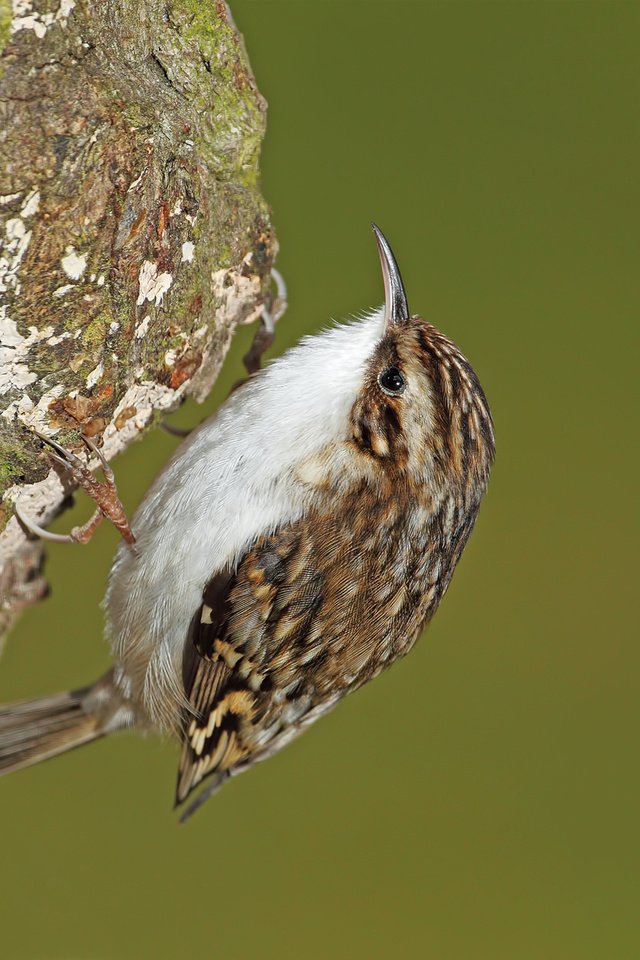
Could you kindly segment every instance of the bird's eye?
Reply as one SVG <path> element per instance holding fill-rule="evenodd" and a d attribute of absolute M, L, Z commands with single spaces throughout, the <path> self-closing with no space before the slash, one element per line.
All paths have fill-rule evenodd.
<path fill-rule="evenodd" d="M 393 366 L 381 372 L 378 378 L 378 382 L 384 392 L 390 395 L 399 395 L 405 390 L 405 380 L 397 367 Z"/>

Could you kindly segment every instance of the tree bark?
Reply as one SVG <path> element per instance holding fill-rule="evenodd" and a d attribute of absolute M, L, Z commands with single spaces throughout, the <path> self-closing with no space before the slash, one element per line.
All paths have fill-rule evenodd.
<path fill-rule="evenodd" d="M 0 634 L 4 633 L 20 608 L 43 593 L 40 544 L 27 536 L 12 511 L 16 501 L 38 522 L 46 525 L 61 509 L 69 490 L 33 435 L 33 427 L 77 452 L 84 450 L 80 433 L 90 436 L 110 459 L 188 394 L 202 400 L 215 380 L 236 324 L 258 319 L 268 293 L 276 245 L 267 208 L 259 193 L 258 162 L 266 112 L 228 8 L 218 0 L 25 0 L 0 0 L 0 492 Z"/>

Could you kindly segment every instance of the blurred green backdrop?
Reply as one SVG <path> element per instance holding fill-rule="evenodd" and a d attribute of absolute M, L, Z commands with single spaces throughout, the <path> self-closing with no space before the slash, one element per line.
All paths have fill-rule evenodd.
<path fill-rule="evenodd" d="M 279 332 L 278 351 L 333 318 L 379 303 L 382 295 L 370 219 L 386 230 L 402 266 L 411 304 L 457 340 L 478 371 L 494 410 L 499 453 L 487 501 L 455 580 L 432 626 L 410 657 L 346 702 L 287 751 L 229 785 L 184 828 L 177 828 L 171 808 L 176 752 L 173 747 L 124 735 L 7 779 L 0 786 L 2 955 L 10 960 L 139 960 L 143 958 L 431 958 L 435 960 L 636 958 L 640 956 L 637 726 L 638 656 L 632 563 L 636 555 L 631 492 L 638 465 L 632 392 L 638 319 L 631 301 L 637 275 L 637 54 L 640 7 L 635 3 L 451 3 L 237 0 L 231 4 L 271 111 L 263 164 L 265 193 L 273 206 L 291 305 Z M 53 597 L 22 617 L 0 669 L 2 700 L 40 694 L 92 680 L 107 664 L 99 603 L 117 537 L 103 528 L 90 547 L 49 549 Z M 176 441 L 158 432 L 116 462 L 124 502 L 132 509 Z M 207 409 L 213 409 L 237 376 L 250 331 L 243 331 Z M 191 404 L 173 422 L 191 425 L 204 414 Z M 90 513 L 85 501 L 58 528 Z"/>

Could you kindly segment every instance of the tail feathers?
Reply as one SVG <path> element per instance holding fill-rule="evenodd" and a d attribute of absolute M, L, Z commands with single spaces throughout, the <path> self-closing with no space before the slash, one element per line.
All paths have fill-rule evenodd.
<path fill-rule="evenodd" d="M 46 697 L 36 700 L 20 702 L 0 707 L 0 775 L 40 762 L 100 737 L 105 731 L 100 713 L 91 707 L 95 686 Z"/>

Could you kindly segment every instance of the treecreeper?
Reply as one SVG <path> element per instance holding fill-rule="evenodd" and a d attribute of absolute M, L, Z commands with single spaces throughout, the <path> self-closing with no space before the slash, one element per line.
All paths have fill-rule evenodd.
<path fill-rule="evenodd" d="M 407 652 L 438 607 L 474 525 L 494 456 L 494 431 L 487 400 L 475 372 L 455 344 L 409 308 L 398 265 L 381 231 L 374 225 L 385 289 L 385 307 L 307 338 L 244 382 L 215 413 L 188 436 L 148 491 L 129 526 L 108 468 L 100 485 L 79 459 L 51 440 L 48 445 L 97 503 L 97 517 L 108 516 L 124 535 L 111 570 L 105 603 L 108 634 L 115 662 L 107 674 L 86 688 L 0 708 L 0 773 L 16 770 L 125 728 L 173 735 L 181 742 L 176 804 L 189 800 L 184 819 L 229 778 L 279 750 L 340 701 Z M 96 522 L 75 539 L 87 540 Z"/>

